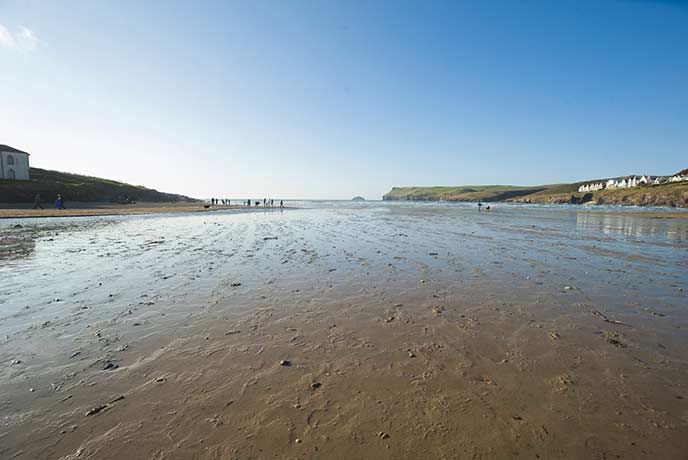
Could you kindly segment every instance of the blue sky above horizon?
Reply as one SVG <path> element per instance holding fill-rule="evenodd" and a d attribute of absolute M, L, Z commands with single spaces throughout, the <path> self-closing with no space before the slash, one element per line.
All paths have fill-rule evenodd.
<path fill-rule="evenodd" d="M 351 198 L 354 194 L 377 199 L 393 186 L 506 184 L 525 185 L 565 182 L 638 173 L 669 174 L 688 167 L 688 1 L 491 1 L 487 2 L 353 1 L 70 1 L 0 0 L 0 142 L 31 152 L 32 166 L 101 176 L 199 197 Z"/>

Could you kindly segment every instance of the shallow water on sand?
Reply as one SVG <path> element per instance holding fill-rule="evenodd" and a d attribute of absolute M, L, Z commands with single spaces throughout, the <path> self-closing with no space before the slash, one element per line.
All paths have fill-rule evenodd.
<path fill-rule="evenodd" d="M 543 458 L 681 458 L 688 450 L 688 220 L 652 218 L 571 207 L 503 206 L 480 214 L 474 206 L 434 203 L 318 203 L 301 209 L 201 214 L 0 221 L 0 458 L 509 458 L 518 454 Z M 279 366 L 280 359 L 290 359 L 292 367 Z"/>

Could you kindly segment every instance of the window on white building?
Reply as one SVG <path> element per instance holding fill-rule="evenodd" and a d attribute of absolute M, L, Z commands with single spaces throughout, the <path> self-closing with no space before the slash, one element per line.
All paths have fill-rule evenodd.
<path fill-rule="evenodd" d="M 8 155 L 7 158 L 7 164 L 10 165 L 14 165 L 14 159 L 12 155 Z"/>

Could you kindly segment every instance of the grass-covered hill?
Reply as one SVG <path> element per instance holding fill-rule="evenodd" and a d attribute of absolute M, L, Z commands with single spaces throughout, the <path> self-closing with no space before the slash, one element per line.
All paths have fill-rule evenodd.
<path fill-rule="evenodd" d="M 389 192 L 383 196 L 384 200 L 438 201 L 504 201 L 547 191 L 567 192 L 577 190 L 577 185 L 559 184 L 561 185 L 525 186 L 495 185 L 485 186 L 464 186 L 446 187 L 442 186 L 436 187 L 395 187 Z"/>
<path fill-rule="evenodd" d="M 57 194 L 61 194 L 66 201 L 97 202 L 123 202 L 127 200 L 153 202 L 194 201 L 193 199 L 182 195 L 159 192 L 148 188 L 101 178 L 35 168 L 30 168 L 30 181 L 0 180 L 0 203 L 29 203 L 34 201 L 36 194 L 40 194 L 44 201 L 51 201 L 55 199 Z"/>
<path fill-rule="evenodd" d="M 669 183 L 655 185 L 645 185 L 624 189 L 608 189 L 591 192 L 541 192 L 508 201 L 531 203 L 567 203 L 580 204 L 585 203 L 642 206 L 660 206 L 667 207 L 688 208 L 688 181 Z"/>
<path fill-rule="evenodd" d="M 568 184 L 556 184 L 537 186 L 505 186 L 501 185 L 487 186 L 425 187 L 395 187 L 383 196 L 384 200 L 439 201 L 497 202 L 502 201 L 528 203 L 610 204 L 648 206 L 664 206 L 688 208 L 688 181 L 655 185 L 645 185 L 624 189 L 608 189 L 592 192 L 577 192 L 579 184 L 602 181 L 607 179 Z"/>

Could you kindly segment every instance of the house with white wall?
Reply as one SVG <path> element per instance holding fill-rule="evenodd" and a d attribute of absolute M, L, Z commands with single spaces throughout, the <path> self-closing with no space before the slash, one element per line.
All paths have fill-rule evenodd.
<path fill-rule="evenodd" d="M 30 180 L 29 169 L 29 154 L 25 152 L 9 146 L 0 144 L 0 179 L 9 180 Z"/>
<path fill-rule="evenodd" d="M 673 182 L 677 182 L 685 180 L 688 181 L 688 173 L 681 172 L 670 178 L 658 176 L 645 175 L 639 176 L 630 176 L 620 179 L 609 179 L 606 181 L 598 183 L 591 183 L 580 185 L 578 189 L 579 192 L 586 192 L 607 189 L 627 188 L 636 187 L 642 185 L 658 185 L 668 181 Z"/>
<path fill-rule="evenodd" d="M 578 191 L 580 192 L 584 192 L 601 190 L 607 187 L 605 182 L 599 182 L 597 183 L 584 184 L 580 186 L 579 185 Z"/>

